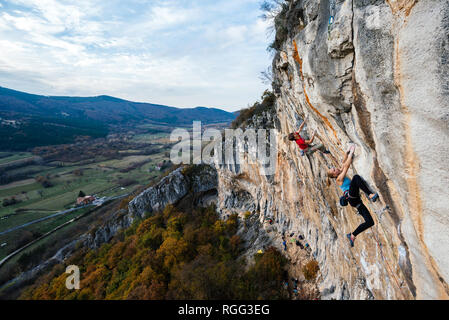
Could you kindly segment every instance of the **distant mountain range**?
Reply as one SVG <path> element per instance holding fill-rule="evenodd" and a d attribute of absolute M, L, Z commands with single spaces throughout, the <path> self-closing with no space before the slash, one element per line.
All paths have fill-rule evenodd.
<path fill-rule="evenodd" d="M 123 123 L 149 121 L 174 125 L 185 124 L 190 124 L 193 120 L 209 123 L 231 121 L 235 118 L 234 114 L 220 109 L 200 107 L 192 108 L 178 108 L 148 103 L 141 103 L 124 100 L 108 96 L 86 97 L 47 96 L 35 95 L 0 87 L 0 113 L 12 115 L 25 114 L 28 116 L 72 117 L 70 118 L 89 119 L 102 122 L 113 123 Z"/>
<path fill-rule="evenodd" d="M 114 127 L 132 126 L 144 123 L 149 123 L 171 127 L 189 125 L 194 121 L 201 121 L 205 124 L 229 122 L 235 119 L 236 114 L 219 109 L 202 107 L 190 108 L 179 108 L 155 104 L 134 102 L 107 96 L 83 97 L 46 96 L 30 94 L 6 88 L 0 86 L 0 148 L 10 150 L 22 150 L 33 146 L 66 143 L 70 143 L 77 135 L 86 135 L 94 137 L 103 137 Z"/>

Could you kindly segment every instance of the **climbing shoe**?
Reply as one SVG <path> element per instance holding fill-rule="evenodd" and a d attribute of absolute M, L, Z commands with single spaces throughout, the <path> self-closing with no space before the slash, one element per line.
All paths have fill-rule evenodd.
<path fill-rule="evenodd" d="M 354 242 L 351 238 L 351 234 L 347 234 L 347 237 L 349 240 L 351 247 L 354 247 Z"/>
<path fill-rule="evenodd" d="M 377 201 L 379 197 L 378 193 L 374 193 L 376 194 L 371 198 L 370 199 L 371 202 L 376 202 Z"/>
<path fill-rule="evenodd" d="M 325 150 L 324 149 L 323 154 L 330 154 L 330 151 L 329 150 Z"/>

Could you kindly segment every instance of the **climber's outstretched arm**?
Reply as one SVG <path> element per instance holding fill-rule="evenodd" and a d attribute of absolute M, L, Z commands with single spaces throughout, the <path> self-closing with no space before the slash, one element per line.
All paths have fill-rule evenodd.
<path fill-rule="evenodd" d="M 346 151 L 345 151 L 344 155 L 343 164 L 346 163 L 346 162 L 348 158 L 348 156 L 352 149 L 352 153 L 353 152 L 355 151 L 355 147 L 354 145 L 352 146 Z"/>
<path fill-rule="evenodd" d="M 316 130 L 315 130 L 312 135 L 311 139 L 305 141 L 306 144 L 311 144 L 314 140 L 316 134 Z"/>
<path fill-rule="evenodd" d="M 343 163 L 345 163 L 347 161 L 349 153 L 347 152 L 345 152 L 344 155 Z"/>
<path fill-rule="evenodd" d="M 300 126 L 298 132 L 301 132 L 303 129 L 306 122 L 306 119 L 304 119 L 304 120 Z"/>
<path fill-rule="evenodd" d="M 336 182 L 340 185 L 342 184 L 349 168 L 352 162 L 353 158 L 354 149 L 351 149 L 351 150 L 347 156 L 346 154 L 345 160 L 344 162 L 341 170 L 342 170 L 336 180 L 338 181 Z"/>

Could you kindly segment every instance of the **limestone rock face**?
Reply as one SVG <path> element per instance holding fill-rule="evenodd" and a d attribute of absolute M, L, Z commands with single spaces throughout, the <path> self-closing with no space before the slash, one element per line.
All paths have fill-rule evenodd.
<path fill-rule="evenodd" d="M 417 1 L 413 0 L 368 1 L 364 0 L 315 0 L 311 1 L 291 1 L 285 19 L 289 20 L 289 12 L 301 12 L 298 30 L 289 33 L 273 61 L 273 88 L 277 98 L 273 114 L 252 120 L 254 127 L 264 128 L 264 118 L 277 129 L 276 143 L 277 149 L 275 175 L 265 176 L 261 165 L 243 163 L 237 166 L 221 166 L 218 171 L 219 210 L 221 214 L 252 212 L 260 223 L 259 237 L 269 236 L 273 244 L 282 248 L 281 235 L 293 232 L 303 234 L 320 266 L 318 285 L 323 299 L 447 299 L 449 291 L 449 191 L 449 69 L 448 65 L 449 3 L 444 0 Z M 363 198 L 375 221 L 375 226 L 358 236 L 354 249 L 349 247 L 345 235 L 353 231 L 363 220 L 352 207 L 342 207 L 337 203 L 341 192 L 335 182 L 327 179 L 327 169 L 340 164 L 348 142 L 357 144 L 354 162 L 348 175 L 360 174 L 380 196 L 380 201 L 373 204 Z M 297 130 L 302 119 L 309 115 L 306 131 L 317 130 L 317 137 L 332 153 L 301 156 L 297 145 L 287 140 L 288 133 Z M 269 241 L 254 241 L 254 248 Z M 267 219 L 273 219 L 273 224 L 266 224 Z M 335 17 L 330 25 L 330 13 Z"/>
<path fill-rule="evenodd" d="M 175 203 L 184 197 L 191 190 L 196 193 L 206 192 L 217 188 L 217 173 L 215 169 L 206 165 L 196 167 L 195 171 L 187 175 L 183 173 L 183 167 L 176 169 L 154 186 L 147 189 L 133 199 L 129 204 L 129 217 L 143 217 L 147 213 L 151 213 L 163 210 L 167 204 L 171 204 Z"/>
<path fill-rule="evenodd" d="M 103 244 L 109 242 L 120 230 L 128 228 L 131 224 L 134 218 L 127 214 L 127 210 L 122 209 L 112 213 L 108 218 L 101 226 L 86 234 L 81 237 L 83 244 L 89 248 L 94 249 L 99 248 Z"/>
<path fill-rule="evenodd" d="M 179 168 L 163 179 L 156 186 L 147 189 L 131 201 L 129 205 L 129 214 L 132 216 L 138 216 L 143 217 L 146 212 L 151 213 L 154 211 L 162 210 L 167 204 L 176 202 L 188 193 L 188 183 L 186 177 L 181 172 L 181 168 Z"/>
<path fill-rule="evenodd" d="M 112 213 L 110 217 L 99 227 L 85 236 L 83 239 L 83 244 L 90 248 L 98 248 L 104 243 L 109 242 L 120 230 L 128 228 L 136 218 L 143 218 L 147 212 L 150 214 L 164 209 L 169 204 L 173 204 L 179 201 L 191 191 L 197 194 L 216 189 L 217 185 L 217 173 L 215 169 L 209 166 L 199 166 L 194 173 L 188 175 L 183 173 L 183 166 L 170 173 L 159 182 L 153 186 L 148 188 L 134 198 L 128 205 L 128 210 L 123 209 Z M 197 202 L 201 205 L 206 205 L 210 202 L 208 197 L 201 197 Z"/>

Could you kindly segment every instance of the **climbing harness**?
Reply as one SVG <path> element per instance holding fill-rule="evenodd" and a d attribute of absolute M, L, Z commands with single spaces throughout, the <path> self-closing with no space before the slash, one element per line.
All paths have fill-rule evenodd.
<path fill-rule="evenodd" d="M 340 198 L 340 205 L 343 206 L 347 206 L 349 201 L 349 190 L 346 190 Z"/>
<path fill-rule="evenodd" d="M 348 204 L 348 198 L 346 194 L 346 191 L 344 195 L 340 197 L 339 201 L 341 206 L 347 206 Z"/>
<path fill-rule="evenodd" d="M 330 15 L 328 25 L 328 40 L 330 39 L 330 35 L 331 29 L 335 19 L 335 10 L 336 0 L 330 0 L 330 11 L 329 9 Z"/>
<path fill-rule="evenodd" d="M 347 191 L 344 191 L 343 196 L 341 196 L 339 201 L 341 206 L 347 206 L 349 201 L 349 198 L 353 198 L 354 199 L 358 197 L 353 197 L 349 195 L 349 190 L 345 190 Z M 361 204 L 357 204 L 356 209 L 358 209 L 360 205 Z"/>

